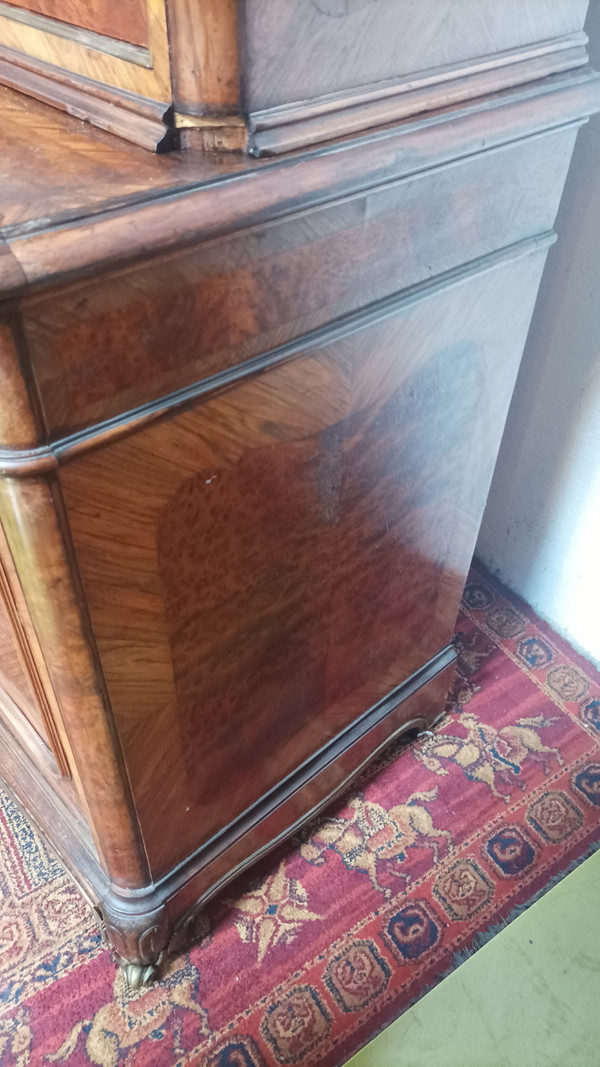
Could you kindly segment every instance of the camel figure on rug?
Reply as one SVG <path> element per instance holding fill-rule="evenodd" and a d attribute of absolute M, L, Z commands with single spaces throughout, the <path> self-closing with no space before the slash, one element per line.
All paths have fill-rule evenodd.
<path fill-rule="evenodd" d="M 333 849 L 350 869 L 368 873 L 373 888 L 383 893 L 387 899 L 392 895 L 392 890 L 380 885 L 377 876 L 377 863 L 382 860 L 405 861 L 408 847 L 426 845 L 432 849 L 434 862 L 437 862 L 439 854 L 439 839 L 444 838 L 449 848 L 452 843 L 451 833 L 436 829 L 429 811 L 417 801 L 431 802 L 437 798 L 437 787 L 430 791 L 413 793 L 407 801 L 388 810 L 376 803 L 354 797 L 349 805 L 353 812 L 353 819 L 330 819 L 300 849 L 302 857 L 316 866 L 324 862 L 324 850 Z M 411 876 L 404 874 L 407 882 Z"/>
<path fill-rule="evenodd" d="M 414 751 L 415 756 L 431 771 L 439 775 L 448 775 L 448 770 L 443 765 L 442 760 L 449 760 L 460 767 L 468 778 L 488 786 L 494 795 L 508 803 L 511 797 L 500 793 L 496 785 L 496 778 L 508 785 L 516 784 L 524 790 L 527 784 L 518 777 L 525 761 L 529 757 L 542 763 L 545 776 L 549 773 L 552 759 L 556 759 L 561 766 L 564 762 L 558 750 L 545 745 L 536 730 L 552 725 L 557 719 L 547 719 L 542 715 L 532 718 L 521 718 L 514 724 L 498 729 L 483 723 L 472 713 L 464 713 L 458 721 L 467 728 L 467 739 L 444 733 L 437 733 L 423 741 Z"/>

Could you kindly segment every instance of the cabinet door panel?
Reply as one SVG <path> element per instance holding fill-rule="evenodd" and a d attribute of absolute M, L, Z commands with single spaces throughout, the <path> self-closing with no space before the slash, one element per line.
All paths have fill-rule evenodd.
<path fill-rule="evenodd" d="M 235 817 L 438 652 L 451 638 L 462 586 L 473 548 L 543 262 L 540 252 L 407 302 L 394 312 L 253 377 L 145 429 L 72 461 L 61 471 L 61 482 L 107 685 L 154 874 L 159 876 Z"/>

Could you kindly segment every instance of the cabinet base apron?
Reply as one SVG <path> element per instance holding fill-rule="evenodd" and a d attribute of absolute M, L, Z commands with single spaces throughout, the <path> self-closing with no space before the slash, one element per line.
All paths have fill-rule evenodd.
<path fill-rule="evenodd" d="M 5 725 L 0 722 L 0 775 L 12 785 L 7 790 L 18 804 L 26 797 L 28 814 L 51 839 L 61 859 L 98 915 L 103 933 L 131 987 L 135 989 L 159 976 L 162 960 L 185 947 L 201 930 L 200 909 L 231 880 L 321 812 L 391 741 L 410 739 L 431 728 L 443 715 L 444 700 L 451 683 L 456 652 L 450 644 L 424 666 L 335 737 L 296 770 L 213 837 L 163 879 L 135 890 L 126 890 L 111 883 L 97 861 L 91 839 L 81 818 L 77 817 L 60 795 L 43 781 L 33 763 Z"/>

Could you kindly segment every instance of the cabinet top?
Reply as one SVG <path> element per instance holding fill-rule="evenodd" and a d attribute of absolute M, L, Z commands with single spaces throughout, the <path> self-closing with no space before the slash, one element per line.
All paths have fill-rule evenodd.
<path fill-rule="evenodd" d="M 259 160 L 230 154 L 208 155 L 199 151 L 158 157 L 21 94 L 0 87 L 3 140 L 0 180 L 0 301 L 10 299 L 41 285 L 66 283 L 86 273 L 95 273 L 303 211 L 438 167 L 568 123 L 580 123 L 600 108 L 600 78 L 588 68 L 558 74 L 486 97 L 378 128 L 374 131 L 272 159 Z"/>

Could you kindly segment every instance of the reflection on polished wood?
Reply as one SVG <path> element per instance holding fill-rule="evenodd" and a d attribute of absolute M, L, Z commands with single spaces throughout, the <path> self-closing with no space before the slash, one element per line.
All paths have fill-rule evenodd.
<path fill-rule="evenodd" d="M 472 553 L 501 430 L 543 260 L 543 252 L 468 278 L 328 345 L 323 344 L 148 429 L 71 462 L 60 475 L 72 535 L 152 871 L 156 877 L 199 845 L 198 818 L 206 837 L 238 813 L 443 647 L 452 631 L 464 575 Z M 164 821 L 182 821 L 177 840 L 163 835 Z M 510 336 L 498 330 L 499 322 L 510 322 Z"/>

